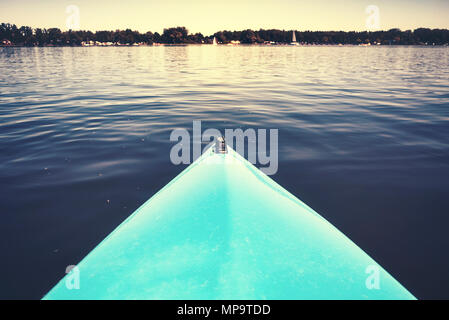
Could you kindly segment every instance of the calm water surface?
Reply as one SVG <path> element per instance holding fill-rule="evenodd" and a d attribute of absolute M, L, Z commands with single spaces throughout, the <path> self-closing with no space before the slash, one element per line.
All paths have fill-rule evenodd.
<path fill-rule="evenodd" d="M 422 47 L 236 47 L 188 46 L 182 47 L 97 48 L 0 48 L 0 298 L 40 298 L 64 275 L 66 266 L 77 263 L 136 208 L 178 174 L 186 166 L 175 166 L 169 161 L 170 133 L 174 128 L 192 129 L 192 120 L 203 120 L 203 128 L 279 128 L 279 169 L 274 179 L 317 211 L 347 235 L 383 266 L 418 298 L 449 298 L 449 49 Z"/>

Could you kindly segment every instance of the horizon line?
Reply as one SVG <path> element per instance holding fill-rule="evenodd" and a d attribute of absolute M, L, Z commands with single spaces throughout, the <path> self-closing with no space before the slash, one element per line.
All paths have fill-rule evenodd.
<path fill-rule="evenodd" d="M 372 33 L 377 32 L 387 32 L 393 30 L 398 30 L 402 32 L 410 31 L 412 32 L 419 29 L 440 30 L 449 30 L 448 28 L 434 28 L 421 26 L 421 27 L 406 29 L 402 29 L 398 27 L 395 27 L 387 29 L 369 30 L 365 29 L 355 30 L 345 30 L 331 29 L 327 30 L 321 29 L 322 30 L 302 29 L 289 29 L 267 28 L 265 29 L 261 27 L 256 29 L 247 28 L 241 29 L 226 29 L 218 30 L 209 35 L 211 36 L 219 32 L 237 32 L 249 30 L 255 31 L 264 30 L 275 30 L 291 32 L 342 32 L 349 33 L 353 32 L 357 33 L 370 32 Z M 154 32 L 151 30 L 142 31 L 128 27 L 122 29 L 118 28 L 114 29 L 71 29 L 55 27 L 34 27 L 30 25 L 19 25 L 14 23 L 8 22 L 0 22 L 0 24 L 4 24 L 15 25 L 19 29 L 22 27 L 28 27 L 34 30 L 37 29 L 45 30 L 54 29 L 58 29 L 63 32 L 108 32 L 123 31 L 130 30 L 134 32 L 145 33 L 149 32 L 156 33 L 160 33 L 157 31 Z M 162 27 L 162 32 L 167 29 L 178 28 L 184 28 L 191 34 L 195 34 L 200 33 L 204 35 L 204 33 L 199 31 L 194 33 L 190 31 L 188 27 L 180 25 L 174 26 Z"/>

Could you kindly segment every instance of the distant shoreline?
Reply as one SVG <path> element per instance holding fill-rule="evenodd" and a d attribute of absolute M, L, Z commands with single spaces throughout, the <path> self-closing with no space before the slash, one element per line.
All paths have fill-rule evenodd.
<path fill-rule="evenodd" d="M 176 47 L 199 46 L 213 46 L 210 44 L 193 43 L 191 44 L 154 44 L 132 45 L 91 45 L 87 46 L 79 45 L 47 45 L 37 46 L 15 45 L 1 45 L 0 43 L 0 48 L 117 48 L 154 47 Z M 346 44 L 299 44 L 295 47 L 409 47 L 449 47 L 449 44 L 409 44 L 403 45 L 399 44 L 385 45 L 368 45 Z M 242 44 L 238 45 L 218 44 L 218 46 L 223 47 L 250 47 L 248 46 L 257 47 L 293 47 L 289 44 Z"/>
<path fill-rule="evenodd" d="M 437 29 L 421 28 L 403 31 L 399 29 L 392 29 L 385 31 L 304 31 L 269 29 L 232 31 L 220 31 L 208 36 L 198 33 L 192 34 L 184 27 L 165 28 L 162 34 L 150 32 L 142 33 L 130 29 L 111 31 L 62 31 L 57 28 L 42 29 L 24 26 L 20 27 L 7 23 L 0 23 L 0 46 L 5 47 L 59 47 L 122 46 L 180 45 L 197 44 L 236 45 L 301 45 L 305 46 L 316 45 L 359 45 L 363 46 L 380 45 L 400 45 L 447 46 L 449 42 L 449 29 Z"/>

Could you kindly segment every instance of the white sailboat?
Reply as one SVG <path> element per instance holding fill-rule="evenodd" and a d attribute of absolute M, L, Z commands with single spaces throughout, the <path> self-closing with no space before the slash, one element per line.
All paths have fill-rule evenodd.
<path fill-rule="evenodd" d="M 217 45 L 217 41 L 215 36 L 213 39 L 213 41 L 212 45 Z"/>
<path fill-rule="evenodd" d="M 290 45 L 299 45 L 296 40 L 296 31 L 293 30 L 292 35 L 292 43 L 291 41 Z"/>

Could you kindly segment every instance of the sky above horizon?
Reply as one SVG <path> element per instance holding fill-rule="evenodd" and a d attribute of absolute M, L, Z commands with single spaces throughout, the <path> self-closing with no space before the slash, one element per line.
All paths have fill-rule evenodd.
<path fill-rule="evenodd" d="M 150 31 L 161 32 L 165 27 L 184 26 L 192 33 L 201 32 L 206 35 L 222 30 L 265 29 L 270 28 L 301 31 L 308 30 L 327 30 L 359 31 L 369 29 L 368 22 L 373 28 L 373 21 L 377 23 L 374 29 L 387 30 L 393 28 L 399 28 L 403 30 L 414 29 L 421 27 L 434 28 L 449 28 L 449 0 L 316 0 L 312 1 L 292 0 L 189 0 L 167 0 L 163 1 L 133 0 L 122 1 L 116 0 L 99 0 L 93 1 L 81 0 L 0 0 L 0 22 L 44 28 L 56 27 L 65 30 L 76 21 L 74 29 L 89 30 L 94 31 L 124 29 L 128 28 L 142 32 Z M 373 19 L 375 12 L 365 12 L 370 4 L 378 7 L 378 19 Z M 79 11 L 79 20 L 73 19 L 77 7 Z M 66 8 L 71 5 L 76 5 L 75 11 Z"/>

